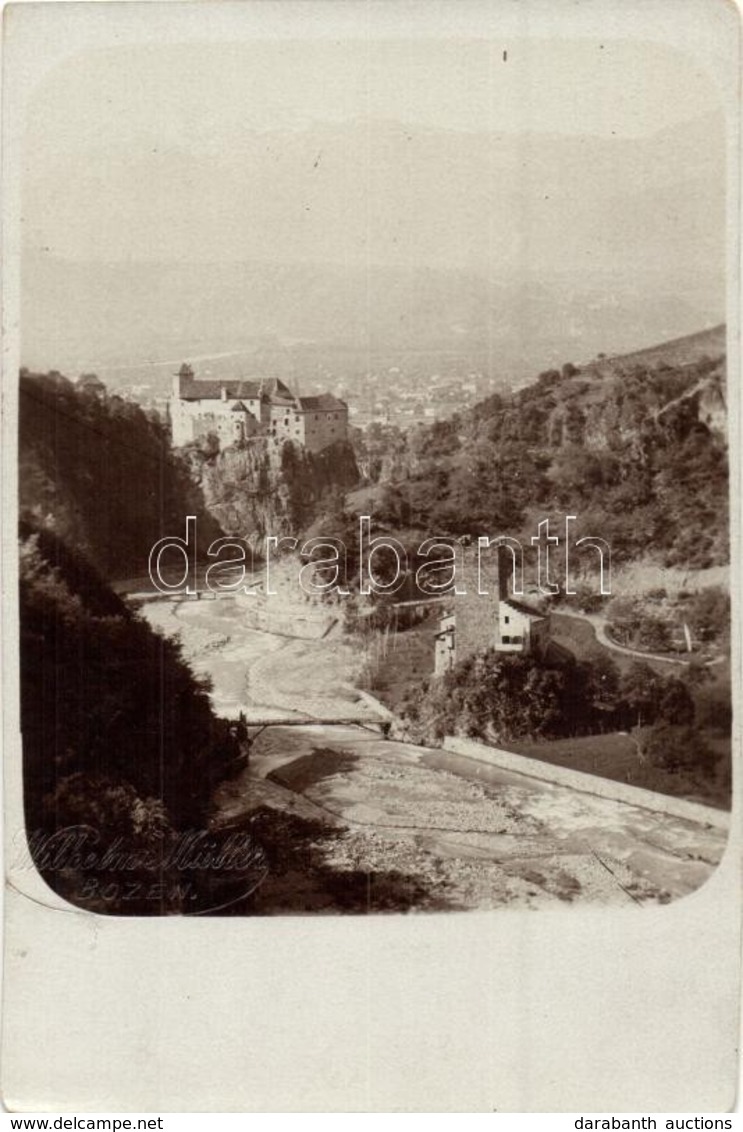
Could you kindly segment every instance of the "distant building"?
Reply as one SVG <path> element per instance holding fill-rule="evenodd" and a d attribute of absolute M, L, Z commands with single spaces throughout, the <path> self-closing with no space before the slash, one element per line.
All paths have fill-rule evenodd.
<path fill-rule="evenodd" d="M 82 392 L 98 396 L 103 396 L 106 392 L 106 386 L 95 373 L 86 373 L 79 376 L 75 384 L 76 388 Z"/>
<path fill-rule="evenodd" d="M 259 436 L 273 437 L 278 440 L 290 439 L 316 453 L 339 440 L 347 440 L 348 410 L 346 403 L 327 393 L 316 396 L 298 397 L 278 378 L 245 381 L 232 379 L 197 379 L 191 367 L 184 363 L 174 377 L 173 390 L 169 405 L 173 445 L 179 447 L 213 433 L 225 447 Z"/>
<path fill-rule="evenodd" d="M 512 572 L 511 553 L 507 547 L 501 546 L 497 548 L 494 574 L 492 568 L 488 571 L 487 584 L 488 594 L 479 594 L 477 587 L 478 582 L 475 574 L 464 584 L 467 592 L 452 598 L 452 607 L 440 618 L 435 640 L 434 675 L 442 675 L 460 661 L 477 652 L 492 648 L 499 652 L 511 654 L 534 654 L 546 657 L 550 644 L 550 617 L 524 602 L 509 596 L 508 579 Z"/>

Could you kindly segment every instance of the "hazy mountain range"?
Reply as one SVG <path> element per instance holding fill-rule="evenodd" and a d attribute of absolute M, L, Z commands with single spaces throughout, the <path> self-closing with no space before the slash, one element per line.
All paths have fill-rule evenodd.
<path fill-rule="evenodd" d="M 22 360 L 32 367 L 84 368 L 250 349 L 267 335 L 285 347 L 300 340 L 349 350 L 372 363 L 375 352 L 464 351 L 524 374 L 558 358 L 617 352 L 714 324 L 724 317 L 725 180 L 722 120 L 712 115 L 641 139 L 456 132 L 383 121 L 358 121 L 295 131 L 245 132 L 239 147 L 196 153 L 152 147 L 129 156 L 106 144 L 74 158 L 61 153 L 32 168 L 25 187 L 22 328 Z"/>

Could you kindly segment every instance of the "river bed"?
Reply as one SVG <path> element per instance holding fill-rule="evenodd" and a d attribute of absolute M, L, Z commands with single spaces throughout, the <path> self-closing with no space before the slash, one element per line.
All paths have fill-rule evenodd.
<path fill-rule="evenodd" d="M 708 878 L 723 853 L 726 837 L 721 830 L 586 794 L 495 768 L 463 756 L 383 739 L 378 725 L 389 713 L 371 697 L 353 688 L 353 677 L 364 659 L 347 639 L 309 640 L 245 628 L 239 600 L 148 603 L 145 612 L 151 623 L 167 633 L 179 632 L 185 654 L 196 671 L 211 677 L 215 710 L 231 718 L 243 711 L 256 735 L 249 768 L 216 791 L 217 819 L 227 824 L 248 823 L 266 811 L 318 831 L 307 847 L 309 866 L 273 874 L 256 898 L 255 910 L 267 913 L 468 909 L 560 906 L 579 904 L 635 906 L 664 903 L 694 891 Z M 368 878 L 368 906 L 344 897 L 359 888 L 360 878 Z M 258 723 L 272 722 L 258 734 Z"/>

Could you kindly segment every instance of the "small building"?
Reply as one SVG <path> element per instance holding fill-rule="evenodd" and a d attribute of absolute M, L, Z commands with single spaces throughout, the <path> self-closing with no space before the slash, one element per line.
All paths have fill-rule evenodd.
<path fill-rule="evenodd" d="M 450 670 L 456 662 L 456 649 L 455 645 L 456 625 L 456 615 L 452 612 L 444 614 L 439 620 L 438 630 L 435 637 L 435 658 L 434 671 L 435 675 L 442 675 Z"/>
<path fill-rule="evenodd" d="M 453 595 L 451 606 L 440 619 L 435 639 L 434 674 L 438 676 L 447 672 L 458 662 L 475 653 L 491 649 L 507 654 L 534 654 L 546 657 L 550 646 L 550 617 L 528 604 L 509 595 L 510 555 L 506 547 L 499 546 L 496 559 L 495 593 L 480 593 L 471 578 L 465 593 Z"/>
<path fill-rule="evenodd" d="M 242 401 L 238 401 L 231 407 L 231 427 L 224 430 L 226 434 L 225 439 L 227 444 L 240 444 L 259 432 L 260 426 L 258 421 L 254 414 L 250 412 Z M 222 433 L 218 432 L 221 442 Z"/>
<path fill-rule="evenodd" d="M 328 392 L 315 396 L 298 397 L 297 400 L 302 428 L 302 444 L 311 451 L 320 451 L 336 442 L 347 438 L 348 426 L 348 409 L 346 403 Z"/>
<path fill-rule="evenodd" d="M 89 395 L 98 396 L 103 396 L 106 392 L 106 387 L 102 380 L 94 373 L 86 373 L 80 375 L 75 384 L 76 388 L 81 392 Z"/>
<path fill-rule="evenodd" d="M 546 656 L 550 647 L 550 617 L 521 603 L 499 600 L 492 602 L 490 616 L 479 620 L 477 633 L 471 633 L 472 620 L 463 615 L 467 597 L 463 595 L 456 598 L 456 607 L 441 616 L 435 638 L 435 655 L 434 674 L 438 676 L 448 671 L 458 662 L 473 654 L 490 648 L 505 654 L 532 654 Z"/>
<path fill-rule="evenodd" d="M 549 639 L 549 617 L 524 603 L 511 599 L 498 601 L 497 635 L 494 647 L 502 652 L 545 652 Z"/>

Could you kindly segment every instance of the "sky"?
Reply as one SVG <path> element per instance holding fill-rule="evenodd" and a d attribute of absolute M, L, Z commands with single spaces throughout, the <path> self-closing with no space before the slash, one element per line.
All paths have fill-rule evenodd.
<path fill-rule="evenodd" d="M 708 312 L 707 280 L 724 276 L 724 120 L 715 84 L 700 60 L 662 43 L 612 38 L 536 38 L 531 26 L 528 37 L 367 39 L 351 38 L 121 42 L 117 47 L 89 47 L 69 54 L 39 82 L 27 105 L 22 156 L 21 206 L 26 340 L 43 343 L 43 355 L 61 356 L 68 337 L 81 352 L 94 324 L 101 342 L 110 332 L 112 314 L 98 297 L 108 267 L 130 267 L 148 314 L 163 328 L 173 322 L 172 309 L 200 311 L 201 321 L 215 325 L 235 299 L 235 282 L 199 272 L 199 265 L 257 263 L 332 268 L 308 284 L 312 293 L 294 300 L 298 312 L 334 311 L 354 272 L 381 266 L 396 271 L 472 271 L 501 280 L 570 275 L 570 287 L 590 284 L 599 292 L 610 275 L 612 292 L 657 294 L 659 288 L 689 306 L 689 330 Z M 131 285 L 120 280 L 114 308 L 134 326 L 142 320 Z M 269 279 L 260 311 L 283 311 L 285 300 Z M 561 293 L 566 327 L 582 302 Z M 193 267 L 172 278 L 153 274 L 157 264 Z M 428 302 L 412 283 L 404 304 Z M 257 308 L 254 280 L 241 301 Z M 275 321 L 262 313 L 256 331 Z"/>
<path fill-rule="evenodd" d="M 386 123 L 411 124 L 425 172 L 421 205 L 433 229 L 446 227 L 451 193 L 442 193 L 437 222 L 431 153 L 424 154 L 427 130 L 515 139 L 535 135 L 600 142 L 645 141 L 661 131 L 715 117 L 720 112 L 710 78 L 678 51 L 650 43 L 543 40 L 294 41 L 123 46 L 74 54 L 44 80 L 29 105 L 24 152 L 23 218 L 25 247 L 75 259 L 203 259 L 212 245 L 217 258 L 230 258 L 234 232 L 236 256 L 268 258 L 274 228 L 279 229 L 277 258 L 285 260 L 295 238 L 281 220 L 295 214 L 296 245 L 301 251 L 308 223 L 317 228 L 311 249 L 300 257 L 317 256 L 325 231 L 347 222 L 356 229 L 381 195 L 393 224 L 396 194 L 406 196 L 406 186 L 398 184 L 402 164 L 408 164 L 411 185 L 416 174 L 416 149 L 385 148 L 379 139 Z M 558 164 L 573 163 L 573 191 L 578 211 L 612 189 L 609 177 L 597 185 L 579 150 L 565 146 Z M 439 169 L 455 195 L 478 191 L 493 169 L 485 151 L 459 169 Z M 504 178 L 518 191 L 522 178 L 508 159 L 491 206 L 501 216 Z M 625 191 L 626 158 L 617 150 L 616 191 Z M 254 206 L 257 226 L 264 225 L 267 249 L 260 249 L 260 232 L 244 233 Z M 458 161 L 457 145 L 441 142 L 442 161 Z M 326 165 L 334 164 L 317 197 L 324 140 Z M 300 137 L 310 138 L 311 162 L 297 152 Z M 523 159 L 541 177 L 538 148 Z M 349 124 L 349 142 L 326 131 Z M 415 222 L 415 202 L 409 201 L 404 223 Z M 274 215 L 264 215 L 275 191 L 278 195 Z M 485 205 L 477 220 L 487 228 L 489 222 Z M 475 223 L 467 238 L 478 241 Z"/>
<path fill-rule="evenodd" d="M 669 47 L 628 41 L 438 40 L 240 43 L 128 46 L 77 54 L 44 81 L 32 102 L 28 138 L 30 161 L 40 163 L 61 152 L 113 147 L 122 150 L 152 138 L 163 144 L 207 151 L 239 140 L 244 131 L 305 127 L 315 122 L 336 122 L 373 117 L 455 130 L 516 132 L 528 130 L 551 134 L 614 136 L 646 136 L 675 123 L 702 116 L 719 108 L 715 88 L 700 63 Z"/>

